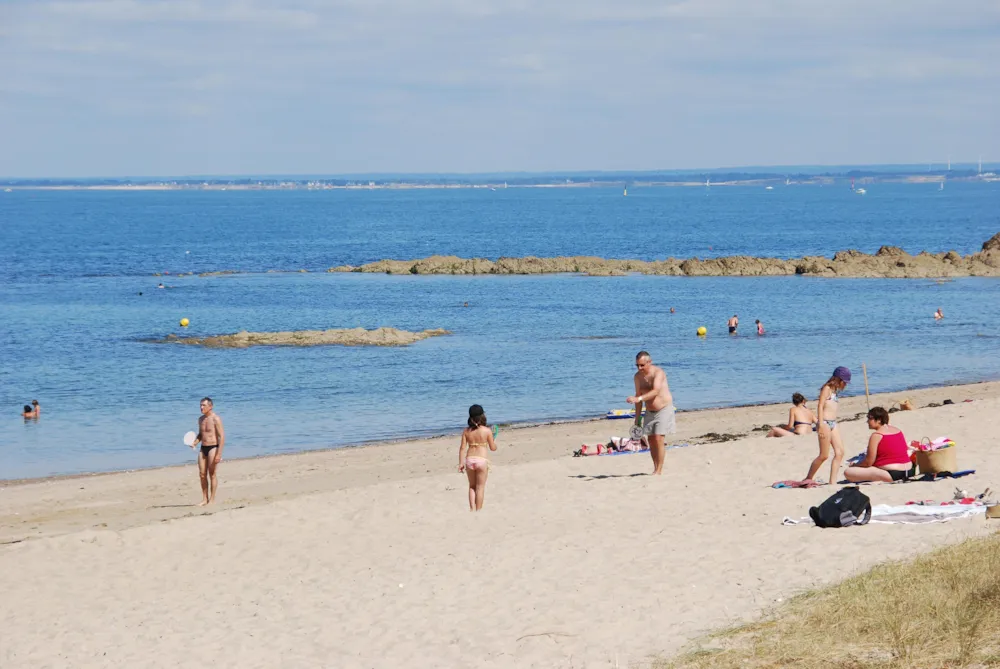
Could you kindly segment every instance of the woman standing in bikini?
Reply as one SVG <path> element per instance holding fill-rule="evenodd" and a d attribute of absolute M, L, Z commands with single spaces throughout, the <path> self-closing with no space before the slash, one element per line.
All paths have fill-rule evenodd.
<path fill-rule="evenodd" d="M 838 366 L 828 381 L 822 386 L 817 405 L 817 431 L 819 447 L 819 454 L 811 463 L 806 479 L 811 481 L 822 465 L 830 456 L 831 445 L 833 450 L 833 457 L 829 482 L 834 483 L 844 456 L 844 449 L 839 429 L 836 422 L 839 399 L 839 393 L 843 391 L 851 380 L 851 373 L 849 369 L 842 366 Z"/>
<path fill-rule="evenodd" d="M 468 496 L 470 511 L 480 511 L 484 501 L 485 487 L 490 466 L 487 456 L 489 451 L 497 451 L 492 432 L 487 425 L 487 420 L 482 406 L 474 404 L 469 409 L 468 427 L 463 431 L 460 446 L 458 472 L 466 472 L 469 484 Z"/>

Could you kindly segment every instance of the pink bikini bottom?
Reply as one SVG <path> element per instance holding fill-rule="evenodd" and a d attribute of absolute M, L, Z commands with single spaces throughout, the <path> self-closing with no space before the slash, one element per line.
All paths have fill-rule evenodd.
<path fill-rule="evenodd" d="M 489 466 L 489 462 L 485 457 L 468 456 L 465 461 L 465 466 L 467 470 L 488 470 Z"/>

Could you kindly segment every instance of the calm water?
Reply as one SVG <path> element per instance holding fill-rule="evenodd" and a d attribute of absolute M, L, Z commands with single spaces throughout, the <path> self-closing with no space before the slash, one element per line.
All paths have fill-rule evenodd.
<path fill-rule="evenodd" d="M 893 244 L 904 248 L 972 252 L 999 229 L 1000 184 L 950 184 L 945 191 L 919 185 L 874 185 L 863 198 L 839 187 L 630 189 L 628 198 L 613 190 L 544 189 L 329 192 L 0 192 L 0 397 L 0 478 L 139 467 L 191 461 L 180 436 L 195 425 L 199 397 L 212 394 L 228 428 L 228 456 L 249 456 L 445 432 L 463 425 L 467 405 L 480 401 L 494 423 L 594 416 L 626 404 L 635 351 L 646 347 L 667 370 L 680 409 L 785 399 L 794 390 L 813 395 L 835 365 L 867 362 L 873 391 L 1000 377 L 1000 280 L 929 281 L 641 277 L 431 277 L 309 273 L 164 278 L 170 288 L 158 291 L 153 271 L 321 269 L 340 264 L 448 253 L 464 256 L 573 255 L 652 258 L 737 254 L 793 256 Z M 415 330 L 444 326 L 456 334 L 397 349 L 347 348 L 213 350 L 142 343 L 139 339 L 175 332 L 179 317 L 191 318 L 190 334 L 383 325 Z M 40 422 L 24 422 L 18 408 L 35 397 L 44 405 Z M 735 312 L 741 315 L 743 336 L 725 336 L 725 319 Z M 755 317 L 766 322 L 767 336 L 751 336 Z M 930 314 L 940 305 L 948 318 L 936 324 Z M 711 331 L 703 341 L 693 335 L 700 324 Z"/>

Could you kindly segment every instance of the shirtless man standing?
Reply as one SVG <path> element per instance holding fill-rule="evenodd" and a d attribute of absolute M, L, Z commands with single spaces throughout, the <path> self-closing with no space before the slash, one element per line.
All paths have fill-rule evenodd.
<path fill-rule="evenodd" d="M 739 322 L 738 315 L 733 314 L 735 315 L 727 321 L 729 335 L 730 334 L 736 334 Z"/>
<path fill-rule="evenodd" d="M 628 397 L 626 401 L 635 405 L 635 425 L 642 423 L 644 434 L 647 438 L 654 467 L 653 475 L 662 475 L 665 452 L 664 435 L 675 432 L 676 428 L 674 407 L 665 372 L 659 367 L 652 364 L 650 354 L 641 350 L 636 357 L 637 372 L 634 377 L 636 395 Z M 642 422 L 642 409 L 644 401 L 648 412 Z"/>
<path fill-rule="evenodd" d="M 225 436 L 221 418 L 213 410 L 213 402 L 210 397 L 206 397 L 201 400 L 200 407 L 202 415 L 198 419 L 199 430 L 194 443 L 195 449 L 201 444 L 198 456 L 198 464 L 203 500 L 198 506 L 204 506 L 214 502 L 218 483 L 216 473 L 217 466 L 221 461 L 225 440 Z"/>

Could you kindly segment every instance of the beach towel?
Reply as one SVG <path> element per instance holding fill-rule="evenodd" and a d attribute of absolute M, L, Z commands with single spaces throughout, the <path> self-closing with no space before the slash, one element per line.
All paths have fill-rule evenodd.
<path fill-rule="evenodd" d="M 873 507 L 871 523 L 900 524 L 922 524 L 943 522 L 985 514 L 986 507 L 981 504 L 952 504 L 948 505 L 930 506 L 906 505 L 901 506 L 877 505 Z"/>
<path fill-rule="evenodd" d="M 776 489 L 789 488 L 810 488 L 819 487 L 821 484 L 813 480 L 808 479 L 806 480 L 787 480 L 775 482 L 771 487 Z"/>
<path fill-rule="evenodd" d="M 948 478 L 961 478 L 976 473 L 976 470 L 970 469 L 957 472 L 948 472 L 948 471 L 933 473 L 928 473 L 918 478 L 910 479 L 912 481 L 931 482 Z"/>
<path fill-rule="evenodd" d="M 946 522 L 953 520 L 972 517 L 985 514 L 986 506 L 980 503 L 970 505 L 946 504 L 930 506 L 905 505 L 901 506 L 879 505 L 872 506 L 870 524 L 924 524 Z M 782 525 L 814 525 L 813 519 L 809 517 L 796 519 L 785 516 L 782 521 Z"/>
<path fill-rule="evenodd" d="M 961 478 L 976 473 L 976 470 L 971 469 L 957 472 L 946 472 L 928 473 L 918 477 L 912 477 L 891 482 L 873 481 L 853 483 L 845 479 L 837 482 L 841 485 L 862 485 L 887 484 L 892 485 L 916 482 L 932 482 L 950 478 Z M 776 485 L 773 487 L 780 487 Z"/>

